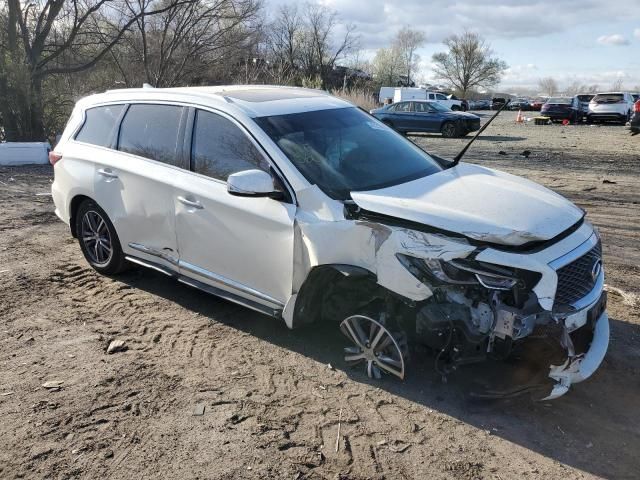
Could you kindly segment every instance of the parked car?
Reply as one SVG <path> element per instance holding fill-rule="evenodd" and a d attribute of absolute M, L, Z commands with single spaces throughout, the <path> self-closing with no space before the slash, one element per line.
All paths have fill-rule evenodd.
<path fill-rule="evenodd" d="M 509 110 L 521 110 L 526 111 L 530 109 L 530 103 L 528 99 L 524 98 L 517 98 L 517 99 L 510 101 L 512 102 L 508 105 Z"/>
<path fill-rule="evenodd" d="M 546 99 L 541 98 L 537 98 L 531 101 L 530 100 L 529 106 L 531 111 L 540 111 L 542 107 L 543 104 L 545 103 Z"/>
<path fill-rule="evenodd" d="M 455 112 L 436 102 L 415 100 L 408 102 L 400 102 L 370 111 L 370 113 L 387 125 L 401 133 L 417 132 L 440 133 L 445 137 L 461 137 L 480 128 L 480 118 L 473 114 L 462 112 Z"/>
<path fill-rule="evenodd" d="M 472 110 L 489 110 L 491 107 L 491 100 L 481 99 L 482 100 L 477 100 L 471 101 L 469 108 Z"/>
<path fill-rule="evenodd" d="M 445 95 L 449 101 L 450 100 L 458 101 L 460 102 L 460 106 L 462 111 L 468 111 L 469 109 L 469 104 L 468 100 L 459 98 L 454 94 L 448 94 L 445 92 L 438 92 L 436 93 L 441 93 Z M 450 109 L 454 110 L 453 108 Z"/>
<path fill-rule="evenodd" d="M 550 97 L 544 104 L 541 109 L 541 114 L 552 119 L 552 121 L 558 121 L 567 120 L 572 123 L 576 123 L 580 117 L 579 114 L 579 102 L 577 97 Z"/>
<path fill-rule="evenodd" d="M 493 97 L 491 101 L 491 110 L 498 110 L 509 100 L 503 97 Z"/>
<path fill-rule="evenodd" d="M 633 134 L 637 134 L 640 133 L 640 99 L 635 102 L 634 107 L 634 113 L 630 121 L 630 128 Z"/>
<path fill-rule="evenodd" d="M 589 104 L 592 99 L 596 94 L 579 94 L 576 95 L 578 102 L 578 114 L 581 120 L 586 119 L 588 115 L 589 108 Z"/>
<path fill-rule="evenodd" d="M 363 364 L 367 375 L 378 378 L 384 373 L 404 379 L 408 346 L 418 342 L 436 351 L 435 365 L 452 367 L 498 355 L 505 357 L 522 343 L 544 336 L 566 356 L 540 354 L 540 361 L 549 363 L 549 398 L 556 398 L 594 373 L 606 355 L 609 333 L 600 238 L 582 210 L 561 196 L 529 180 L 473 164 L 455 164 L 432 156 L 355 106 L 318 90 L 256 86 L 116 90 L 87 97 L 77 102 L 60 141 L 50 156 L 55 178 L 51 188 L 56 215 L 69 226 L 87 262 L 101 274 L 116 275 L 132 265 L 145 266 L 188 285 L 283 320 L 289 328 L 320 321 L 345 333 L 345 364 Z"/>
<path fill-rule="evenodd" d="M 630 120 L 633 109 L 634 101 L 632 95 L 627 92 L 610 92 L 606 93 L 598 93 L 592 98 L 589 104 L 589 109 L 587 117 L 590 123 L 596 121 L 600 122 L 615 121 L 624 125 Z"/>

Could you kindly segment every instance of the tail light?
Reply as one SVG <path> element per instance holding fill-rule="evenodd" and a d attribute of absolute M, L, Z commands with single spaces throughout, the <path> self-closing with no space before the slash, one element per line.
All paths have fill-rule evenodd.
<path fill-rule="evenodd" d="M 62 159 L 62 154 L 51 151 L 50 151 L 48 155 L 49 161 L 51 165 L 55 165 L 56 163 Z"/>
<path fill-rule="evenodd" d="M 639 113 L 640 113 L 640 100 L 639 100 L 635 102 L 634 107 L 634 112 Z"/>

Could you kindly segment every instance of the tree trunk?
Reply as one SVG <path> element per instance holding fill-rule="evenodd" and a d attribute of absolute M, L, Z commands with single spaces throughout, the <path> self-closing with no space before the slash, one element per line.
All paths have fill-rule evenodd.
<path fill-rule="evenodd" d="M 45 141 L 47 137 L 44 126 L 43 117 L 43 107 L 42 84 L 42 80 L 38 75 L 33 75 L 31 82 L 31 88 L 28 100 L 28 122 L 27 129 L 29 132 L 30 141 Z"/>

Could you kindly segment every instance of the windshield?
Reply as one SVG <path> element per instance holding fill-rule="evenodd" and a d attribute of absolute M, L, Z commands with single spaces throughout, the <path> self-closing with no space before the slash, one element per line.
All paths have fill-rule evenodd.
<path fill-rule="evenodd" d="M 315 184 L 333 199 L 348 200 L 352 191 L 377 189 L 406 182 L 435 173 L 442 170 L 438 163 L 423 151 L 377 120 L 355 107 L 343 108 L 256 118 L 256 122 L 280 148 L 294 165 L 311 184 Z"/>
<path fill-rule="evenodd" d="M 441 112 L 450 112 L 451 110 L 445 106 L 441 104 L 434 102 L 428 102 L 429 105 L 433 110 Z"/>
<path fill-rule="evenodd" d="M 553 97 L 548 99 L 546 103 L 551 104 L 571 104 L 572 102 L 572 98 L 566 97 Z"/>

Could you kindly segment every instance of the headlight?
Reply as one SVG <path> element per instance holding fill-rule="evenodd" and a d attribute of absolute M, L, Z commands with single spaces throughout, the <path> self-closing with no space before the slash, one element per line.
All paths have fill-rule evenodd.
<path fill-rule="evenodd" d="M 402 254 L 395 254 L 399 261 L 410 273 L 423 282 L 431 277 L 445 283 L 463 285 L 475 285 L 479 284 L 489 289 L 502 290 L 509 290 L 518 284 L 519 280 L 515 276 L 513 271 L 508 268 L 467 259 L 457 259 L 449 261 L 434 259 L 423 259 Z"/>

